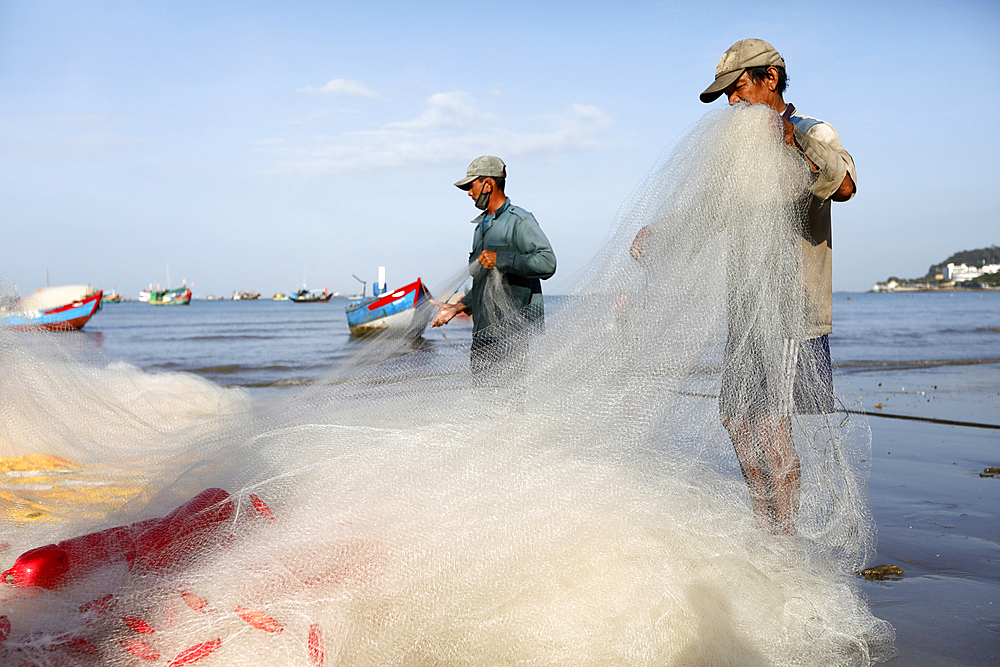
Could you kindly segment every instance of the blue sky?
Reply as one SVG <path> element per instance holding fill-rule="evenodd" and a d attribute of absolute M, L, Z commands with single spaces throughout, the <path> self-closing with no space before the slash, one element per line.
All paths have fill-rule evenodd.
<path fill-rule="evenodd" d="M 770 40 L 787 60 L 791 82 L 785 100 L 835 126 L 857 165 L 860 185 L 854 201 L 834 205 L 835 290 L 859 291 L 891 275 L 914 277 L 955 251 L 1000 244 L 997 110 L 992 89 L 1000 79 L 1000 2 L 840 2 L 748 3 L 596 2 L 232 2 L 92 2 L 3 0 L 0 4 L 0 209 L 4 242 L 0 275 L 24 292 L 50 284 L 87 283 L 133 296 L 151 283 L 193 281 L 196 294 L 230 295 L 233 291 L 290 292 L 300 284 L 345 292 L 358 289 L 353 273 L 372 283 L 378 265 L 386 266 L 390 288 L 421 276 L 432 284 L 454 275 L 467 261 L 475 210 L 467 197 L 452 186 L 475 156 L 491 152 L 506 159 L 510 199 L 535 214 L 556 250 L 560 269 L 545 289 L 556 292 L 601 246 L 623 201 L 665 150 L 711 107 L 697 101 L 723 51 L 741 37 Z"/>

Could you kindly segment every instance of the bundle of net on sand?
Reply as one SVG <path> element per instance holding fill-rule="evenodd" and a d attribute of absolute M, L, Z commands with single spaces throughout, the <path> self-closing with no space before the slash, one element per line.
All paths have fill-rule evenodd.
<path fill-rule="evenodd" d="M 547 309 L 544 331 L 500 307 L 497 335 L 526 338 L 524 360 L 489 382 L 471 382 L 467 354 L 437 360 L 410 352 L 398 340 L 373 340 L 327 378 L 292 398 L 259 401 L 183 374 L 151 374 L 77 350 L 56 335 L 0 336 L 4 380 L 0 398 L 0 456 L 55 475 L 30 489 L 24 473 L 4 480 L 3 567 L 35 548 L 50 568 L 59 551 L 76 559 L 34 586 L 0 585 L 4 614 L 0 663 L 15 665 L 521 665 L 865 665 L 891 655 L 892 629 L 870 613 L 853 576 L 873 550 L 873 532 L 863 493 L 869 436 L 865 424 L 844 412 L 791 418 L 802 477 L 795 536 L 775 535 L 759 526 L 718 406 L 725 341 L 753 333 L 760 346 L 753 362 L 780 377 L 776 345 L 803 336 L 799 217 L 811 177 L 801 158 L 782 144 L 773 113 L 754 106 L 711 112 L 664 159 L 625 203 L 606 242 L 591 262 L 568 282 L 560 307 Z M 110 489 L 61 500 L 42 493 L 59 485 L 58 461 L 66 461 L 68 486 Z M 487 294 L 501 305 L 505 282 L 494 270 L 482 277 Z M 35 517 L 17 511 L 34 492 Z"/>

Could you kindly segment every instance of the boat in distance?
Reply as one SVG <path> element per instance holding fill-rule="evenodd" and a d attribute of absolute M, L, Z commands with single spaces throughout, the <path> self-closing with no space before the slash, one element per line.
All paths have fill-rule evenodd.
<path fill-rule="evenodd" d="M 113 285 L 113 290 L 109 293 L 105 293 L 101 301 L 102 304 L 111 303 L 121 303 L 123 299 L 121 295 L 115 290 Z"/>
<path fill-rule="evenodd" d="M 189 305 L 192 297 L 192 292 L 189 287 L 185 287 L 165 290 L 150 290 L 148 293 L 148 303 L 152 305 L 158 305 L 162 306 L 171 305 Z"/>
<path fill-rule="evenodd" d="M 327 291 L 321 292 L 315 292 L 302 288 L 292 294 L 288 295 L 287 299 L 297 303 L 324 303 L 329 302 L 333 295 Z"/>
<path fill-rule="evenodd" d="M 103 290 L 95 290 L 83 285 L 73 285 L 40 289 L 19 301 L 16 310 L 0 314 L 0 326 L 20 331 L 35 330 L 79 330 L 86 324 L 100 307 L 103 294 Z"/>
<path fill-rule="evenodd" d="M 360 336 L 379 331 L 385 331 L 393 335 L 415 339 L 422 335 L 431 318 L 439 310 L 431 303 L 432 295 L 418 276 L 417 280 L 394 291 L 370 297 L 352 300 L 345 309 L 351 336 Z"/>

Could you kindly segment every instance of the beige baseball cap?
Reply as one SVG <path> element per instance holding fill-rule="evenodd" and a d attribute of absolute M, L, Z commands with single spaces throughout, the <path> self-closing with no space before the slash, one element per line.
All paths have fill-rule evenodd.
<path fill-rule="evenodd" d="M 477 158 L 469 165 L 466 177 L 456 182 L 455 186 L 463 190 L 469 190 L 473 181 L 481 177 L 506 178 L 505 164 L 500 158 L 493 156 L 486 155 Z"/>
<path fill-rule="evenodd" d="M 712 102 L 720 96 L 725 88 L 737 81 L 746 69 L 754 67 L 767 67 L 772 66 L 785 68 L 785 63 L 779 53 L 768 42 L 758 39 L 749 38 L 741 40 L 729 48 L 724 54 L 720 60 L 716 70 L 715 80 L 700 96 L 701 101 L 705 103 Z"/>

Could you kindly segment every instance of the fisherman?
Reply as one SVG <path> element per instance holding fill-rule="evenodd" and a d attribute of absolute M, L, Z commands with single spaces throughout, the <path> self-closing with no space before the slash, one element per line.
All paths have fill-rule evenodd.
<path fill-rule="evenodd" d="M 469 312 L 473 319 L 473 337 L 470 354 L 470 366 L 476 386 L 502 387 L 519 374 L 525 360 L 529 335 L 542 329 L 544 315 L 541 281 L 550 278 L 556 271 L 556 259 L 550 244 L 532 214 L 512 204 L 505 194 L 506 166 L 500 158 L 488 155 L 477 158 L 469 165 L 466 177 L 454 184 L 467 193 L 482 213 L 472 221 L 476 225 L 469 262 L 472 266 L 473 282 L 471 290 L 455 304 L 439 304 L 439 313 L 431 326 L 436 327 L 446 324 L 460 312 Z"/>
<path fill-rule="evenodd" d="M 802 115 L 783 99 L 787 78 L 784 60 L 770 43 L 757 39 L 743 39 L 728 49 L 719 61 L 714 81 L 699 97 L 706 104 L 725 94 L 729 104 L 765 104 L 781 117 L 784 142 L 798 150 L 814 174 L 809 205 L 802 208 L 801 233 L 801 272 L 805 301 L 805 340 L 782 340 L 787 376 L 779 379 L 786 391 L 774 391 L 762 366 L 756 367 L 759 377 L 754 377 L 754 354 L 762 342 L 730 334 L 726 347 L 720 401 L 720 417 L 730 436 L 747 483 L 758 523 L 777 534 L 794 534 L 800 487 L 800 464 L 792 437 L 791 414 L 826 414 L 834 411 L 833 381 L 828 336 L 832 330 L 832 283 L 831 202 L 851 200 L 856 190 L 856 175 L 853 159 L 842 146 L 835 128 L 825 122 Z M 792 401 L 775 401 L 773 397 L 790 392 Z"/>

